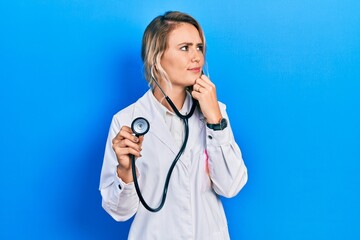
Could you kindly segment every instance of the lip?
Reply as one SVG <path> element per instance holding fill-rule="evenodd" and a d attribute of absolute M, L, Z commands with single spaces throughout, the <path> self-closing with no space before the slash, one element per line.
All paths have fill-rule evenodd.
<path fill-rule="evenodd" d="M 201 71 L 201 67 L 195 67 L 193 68 L 188 68 L 188 70 L 195 73 L 199 73 Z"/>

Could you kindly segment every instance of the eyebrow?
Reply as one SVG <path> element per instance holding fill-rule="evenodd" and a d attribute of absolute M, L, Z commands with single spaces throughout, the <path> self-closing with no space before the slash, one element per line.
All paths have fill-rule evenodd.
<path fill-rule="evenodd" d="M 176 46 L 184 45 L 186 45 L 190 46 L 195 45 L 193 43 L 189 42 L 181 42 L 183 43 L 180 43 Z M 205 45 L 202 43 L 197 43 L 196 45 L 200 46 L 198 45 Z"/>

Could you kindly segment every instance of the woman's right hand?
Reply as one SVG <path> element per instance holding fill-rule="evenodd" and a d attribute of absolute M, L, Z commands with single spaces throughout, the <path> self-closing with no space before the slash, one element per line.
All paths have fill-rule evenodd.
<path fill-rule="evenodd" d="M 136 157 L 141 157 L 140 151 L 141 153 L 141 148 L 144 136 L 137 137 L 133 135 L 131 128 L 127 126 L 123 126 L 120 130 L 116 136 L 112 141 L 112 146 L 117 158 L 118 164 L 117 169 L 117 173 L 119 177 L 126 183 L 132 182 L 133 180 L 131 168 L 131 159 L 130 154 Z"/>

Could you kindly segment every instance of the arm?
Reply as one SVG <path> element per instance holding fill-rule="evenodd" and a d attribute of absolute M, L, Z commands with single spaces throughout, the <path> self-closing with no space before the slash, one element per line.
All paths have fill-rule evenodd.
<path fill-rule="evenodd" d="M 220 195 L 227 197 L 235 196 L 247 182 L 247 170 L 242 158 L 241 151 L 236 143 L 231 129 L 229 120 L 225 109 L 225 105 L 219 103 L 217 100 L 216 88 L 209 78 L 202 74 L 196 81 L 193 87 L 192 96 L 199 101 L 200 107 L 207 123 L 218 124 L 223 117 L 228 120 L 228 127 L 220 131 L 215 131 L 206 127 L 206 140 L 209 168 L 213 189 Z"/>
<path fill-rule="evenodd" d="M 100 180 L 100 190 L 102 198 L 102 206 L 115 220 L 120 221 L 125 221 L 132 217 L 136 212 L 139 204 L 139 200 L 136 194 L 135 188 L 132 182 L 127 179 L 126 180 L 126 176 L 120 177 L 118 168 L 119 162 L 114 150 L 114 139 L 119 135 L 120 129 L 120 125 L 115 116 L 112 122 L 110 128 L 109 134 L 107 139 L 103 163 Z"/>
<path fill-rule="evenodd" d="M 212 182 L 212 186 L 217 194 L 227 197 L 233 197 L 240 191 L 247 181 L 248 177 L 247 173 L 247 169 L 244 163 L 240 149 L 236 143 L 232 132 L 229 120 L 228 121 L 228 126 L 224 129 L 220 131 L 215 131 L 206 127 L 206 139 L 210 176 Z M 222 115 L 224 118 L 228 119 L 225 109 L 223 106 Z"/>

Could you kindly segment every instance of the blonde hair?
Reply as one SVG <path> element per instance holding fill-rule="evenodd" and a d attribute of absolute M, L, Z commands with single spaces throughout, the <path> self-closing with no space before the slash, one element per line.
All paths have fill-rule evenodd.
<path fill-rule="evenodd" d="M 166 80 L 171 89 L 171 84 L 165 71 L 162 67 L 160 62 L 161 58 L 167 47 L 167 40 L 170 33 L 180 24 L 184 23 L 188 23 L 194 26 L 198 31 L 203 44 L 203 52 L 204 56 L 206 47 L 205 42 L 205 37 L 202 29 L 199 23 L 192 17 L 188 14 L 176 11 L 167 11 L 164 15 L 160 15 L 153 19 L 150 23 L 146 28 L 143 35 L 142 42 L 142 47 L 141 56 L 143 61 L 144 67 L 144 72 L 145 78 L 148 82 L 149 85 L 153 90 L 155 87 L 153 80 L 151 76 L 151 71 L 153 70 L 155 75 L 156 73 L 160 79 Z"/>

